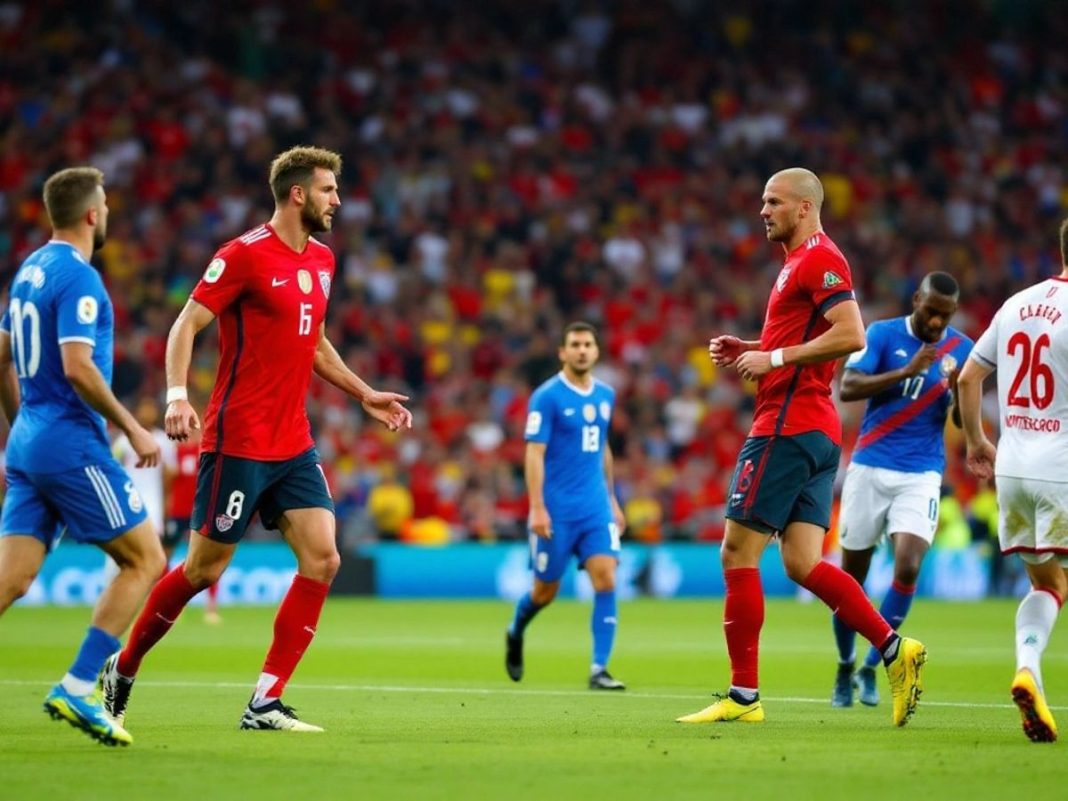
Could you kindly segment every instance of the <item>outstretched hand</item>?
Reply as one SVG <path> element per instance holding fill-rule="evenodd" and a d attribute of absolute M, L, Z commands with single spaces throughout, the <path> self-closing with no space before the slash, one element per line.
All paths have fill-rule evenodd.
<path fill-rule="evenodd" d="M 412 427 L 412 412 L 402 405 L 402 401 L 407 401 L 410 397 L 399 393 L 372 391 L 361 402 L 364 409 L 370 416 L 382 423 L 391 431 Z"/>

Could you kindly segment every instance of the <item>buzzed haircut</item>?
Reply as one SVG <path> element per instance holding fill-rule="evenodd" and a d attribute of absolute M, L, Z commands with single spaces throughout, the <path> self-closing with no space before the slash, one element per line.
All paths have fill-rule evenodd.
<path fill-rule="evenodd" d="M 591 333 L 595 342 L 599 346 L 599 340 L 597 330 L 592 324 L 584 321 L 576 321 L 569 324 L 564 328 L 560 341 L 560 347 L 565 345 L 569 334 L 574 333 Z"/>
<path fill-rule="evenodd" d="M 74 167 L 61 170 L 47 179 L 43 188 L 43 200 L 53 228 L 58 229 L 69 228 L 76 224 L 90 207 L 97 189 L 103 185 L 104 175 L 99 169 L 92 167 Z"/>
<path fill-rule="evenodd" d="M 1059 231 L 1060 247 L 1062 258 L 1062 265 L 1068 266 L 1068 218 L 1065 218 L 1061 223 Z"/>
<path fill-rule="evenodd" d="M 307 188 L 310 184 L 315 169 L 320 168 L 328 170 L 336 176 L 340 173 L 342 164 L 341 155 L 322 148 L 306 146 L 298 146 L 279 154 L 271 163 L 269 181 L 275 201 L 281 203 L 287 199 L 291 189 L 295 184 Z"/>
<path fill-rule="evenodd" d="M 940 271 L 935 271 L 924 276 L 919 288 L 920 292 L 924 294 L 928 294 L 933 293 L 952 298 L 956 300 L 959 296 L 960 289 L 958 283 L 954 277 L 948 273 Z"/>
<path fill-rule="evenodd" d="M 824 190 L 821 182 L 816 174 L 806 168 L 798 167 L 784 169 L 774 174 L 770 180 L 779 179 L 786 179 L 793 187 L 797 195 L 803 199 L 808 199 L 812 201 L 818 211 L 824 202 Z"/>

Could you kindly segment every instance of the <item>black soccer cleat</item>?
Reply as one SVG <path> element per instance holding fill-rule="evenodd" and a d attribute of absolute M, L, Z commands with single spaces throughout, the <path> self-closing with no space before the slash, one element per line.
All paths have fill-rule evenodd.
<path fill-rule="evenodd" d="M 506 652 L 505 665 L 508 675 L 513 681 L 517 682 L 521 680 L 524 672 L 523 653 L 523 638 L 513 636 L 510 632 L 506 631 Z"/>
<path fill-rule="evenodd" d="M 603 669 L 590 675 L 589 682 L 589 688 L 592 690 L 625 690 L 625 684 L 611 676 L 607 671 Z"/>

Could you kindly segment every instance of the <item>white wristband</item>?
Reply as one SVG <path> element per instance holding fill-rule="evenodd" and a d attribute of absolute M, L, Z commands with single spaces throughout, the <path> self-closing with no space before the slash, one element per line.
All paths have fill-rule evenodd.
<path fill-rule="evenodd" d="M 784 366 L 784 353 L 783 348 L 776 348 L 770 352 L 770 364 L 772 368 L 779 368 Z"/>
<path fill-rule="evenodd" d="M 166 402 L 168 405 L 176 401 L 183 400 L 181 401 L 188 400 L 187 388 L 183 386 L 179 386 L 169 388 L 166 393 Z"/>

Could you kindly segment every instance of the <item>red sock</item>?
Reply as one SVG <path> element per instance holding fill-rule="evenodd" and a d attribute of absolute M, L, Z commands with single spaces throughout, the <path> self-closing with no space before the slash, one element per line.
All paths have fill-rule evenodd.
<path fill-rule="evenodd" d="M 209 606 L 213 608 L 217 606 L 218 592 L 218 582 L 214 582 L 207 589 L 209 600 Z"/>
<path fill-rule="evenodd" d="M 330 585 L 296 575 L 290 588 L 280 606 L 274 623 L 274 639 L 266 657 L 262 672 L 277 677 L 273 685 L 263 693 L 265 697 L 280 698 L 287 682 L 312 640 Z"/>
<path fill-rule="evenodd" d="M 120 654 L 117 664 L 118 671 L 121 675 L 132 678 L 136 675 L 145 654 L 167 633 L 186 605 L 199 592 L 189 582 L 184 573 L 184 564 L 180 564 L 169 572 L 155 585 L 133 627 L 125 647 Z"/>
<path fill-rule="evenodd" d="M 724 629 L 731 666 L 731 686 L 758 689 L 759 636 L 764 620 L 764 597 L 758 568 L 733 568 L 724 571 L 726 590 L 724 614 Z"/>
<path fill-rule="evenodd" d="M 893 629 L 872 605 L 860 584 L 851 576 L 839 568 L 820 560 L 801 584 L 818 597 L 848 626 L 863 636 L 879 650 L 894 633 Z"/>

